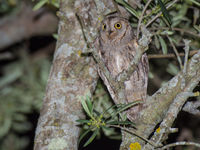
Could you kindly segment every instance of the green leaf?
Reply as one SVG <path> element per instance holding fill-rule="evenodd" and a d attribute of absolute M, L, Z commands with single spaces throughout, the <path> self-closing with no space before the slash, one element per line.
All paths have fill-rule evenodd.
<path fill-rule="evenodd" d="M 138 11 L 133 10 L 135 9 L 130 6 L 132 5 L 130 5 L 126 2 L 123 0 L 115 0 L 115 1 L 123 6 L 132 14 L 137 18 L 139 18 L 139 16 L 137 12 Z"/>
<path fill-rule="evenodd" d="M 93 110 L 93 105 L 89 97 L 90 96 L 86 96 L 86 100 L 88 108 L 91 114 L 92 114 Z"/>
<path fill-rule="evenodd" d="M 55 33 L 52 35 L 54 39 L 58 40 L 58 35 L 59 34 Z"/>
<path fill-rule="evenodd" d="M 88 115 L 89 116 L 92 118 L 92 114 L 91 114 L 87 105 L 84 99 L 83 100 L 82 98 L 81 103 L 83 107 L 83 108 Z"/>
<path fill-rule="evenodd" d="M 12 123 L 12 119 L 10 117 L 6 116 L 4 121 L 5 122 L 1 123 L 0 128 L 0 138 L 1 138 L 6 135 L 9 131 L 9 130 L 11 127 Z"/>
<path fill-rule="evenodd" d="M 99 129 L 95 130 L 95 133 L 94 131 L 92 135 L 84 145 L 83 147 L 85 147 L 91 143 L 95 138 L 99 130 L 97 130 Z"/>
<path fill-rule="evenodd" d="M 106 122 L 106 124 L 111 125 L 131 125 L 135 126 L 135 124 L 134 123 L 127 120 L 128 121 L 116 121 Z"/>
<path fill-rule="evenodd" d="M 154 36 L 154 41 L 155 45 L 158 50 L 160 49 L 160 43 L 157 36 Z"/>
<path fill-rule="evenodd" d="M 179 72 L 179 68 L 175 65 L 171 63 L 169 63 L 166 69 L 166 71 L 172 75 L 177 75 Z"/>
<path fill-rule="evenodd" d="M 200 3 L 194 0 L 188 0 L 190 1 L 198 6 L 200 6 Z"/>
<path fill-rule="evenodd" d="M 88 120 L 82 119 L 77 120 L 75 121 L 78 122 L 82 124 L 91 122 Z"/>
<path fill-rule="evenodd" d="M 39 9 L 49 1 L 47 0 L 40 0 L 33 8 L 34 12 L 35 11 Z"/>
<path fill-rule="evenodd" d="M 94 108 L 93 112 L 95 112 L 97 116 L 100 116 L 102 114 L 100 113 L 96 110 Z"/>
<path fill-rule="evenodd" d="M 164 30 L 166 31 L 161 32 L 160 35 L 173 35 L 174 33 L 174 31 Z"/>
<path fill-rule="evenodd" d="M 12 129 L 19 132 L 24 132 L 30 130 L 32 128 L 32 124 L 29 122 L 22 122 L 24 123 L 20 122 L 13 122 L 12 125 Z"/>
<path fill-rule="evenodd" d="M 106 109 L 102 114 L 103 115 L 111 109 L 115 107 L 117 107 L 121 105 L 119 104 L 115 104 L 117 105 L 113 105 Z"/>
<path fill-rule="evenodd" d="M 161 45 L 163 54 L 167 54 L 167 48 L 166 44 L 164 40 L 161 36 L 159 36 L 159 40 Z"/>
<path fill-rule="evenodd" d="M 194 24 L 194 28 L 200 33 L 200 24 L 199 26 L 195 25 Z"/>
<path fill-rule="evenodd" d="M 138 100 L 140 101 L 135 101 L 131 103 L 125 104 L 124 104 L 117 109 L 112 116 L 112 119 L 114 117 L 121 112 L 137 104 L 142 103 L 142 101 Z"/>
<path fill-rule="evenodd" d="M 0 80 L 0 88 L 1 88 L 9 84 L 10 84 L 20 78 L 22 75 L 23 74 L 21 69 L 19 68 L 12 68 L 12 72 L 11 70 L 10 72 L 5 74 Z"/>
<path fill-rule="evenodd" d="M 161 9 L 162 12 L 165 18 L 171 26 L 172 22 L 169 14 L 165 6 L 162 1 L 163 0 L 158 0 L 158 4 L 160 5 Z"/>
<path fill-rule="evenodd" d="M 83 134 L 82 133 L 79 139 L 78 142 L 78 145 L 82 139 L 91 131 L 91 129 L 87 129 Z"/>
<path fill-rule="evenodd" d="M 51 0 L 51 3 L 54 7 L 59 8 L 59 0 Z"/>

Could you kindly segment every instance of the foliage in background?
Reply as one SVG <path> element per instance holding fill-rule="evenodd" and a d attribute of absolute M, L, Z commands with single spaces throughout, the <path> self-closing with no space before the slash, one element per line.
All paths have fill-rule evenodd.
<path fill-rule="evenodd" d="M 27 137 L 19 136 L 21 134 L 25 133 L 32 128 L 32 124 L 27 116 L 33 113 L 33 111 L 39 111 L 40 107 L 41 109 L 42 101 L 45 91 L 45 86 L 47 81 L 50 65 L 50 61 L 47 59 L 39 59 L 35 61 L 31 61 L 31 56 L 27 55 L 25 51 L 20 51 L 21 55 L 20 59 L 13 62 L 1 68 L 2 77 L 0 79 L 0 150 L 21 150 L 30 142 Z"/>
<path fill-rule="evenodd" d="M 35 5 L 33 8 L 33 10 L 37 10 L 44 6 L 45 5 L 49 4 L 55 7 L 55 8 L 59 8 L 59 0 L 39 0 Z M 34 1 L 36 0 L 31 0 Z"/>
<path fill-rule="evenodd" d="M 18 0 L 1 0 L 0 3 L 0 15 L 5 15 L 3 14 L 8 13 L 14 9 L 15 7 L 19 2 Z"/>

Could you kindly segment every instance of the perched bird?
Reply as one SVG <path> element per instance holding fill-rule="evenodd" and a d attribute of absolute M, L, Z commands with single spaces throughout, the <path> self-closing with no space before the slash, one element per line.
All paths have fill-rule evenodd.
<path fill-rule="evenodd" d="M 101 27 L 99 31 L 99 35 L 95 42 L 95 46 L 97 49 L 101 59 L 102 59 L 113 78 L 117 77 L 121 73 L 125 70 L 127 70 L 131 62 L 136 54 L 137 43 L 133 28 L 132 28 L 130 23 L 129 23 L 128 19 L 121 17 L 117 14 L 113 14 L 106 16 L 102 23 Z M 147 90 L 148 74 L 149 67 L 147 55 L 144 53 L 141 58 L 137 65 L 136 69 L 132 74 L 129 79 L 124 82 L 125 92 L 125 103 L 129 103 L 138 100 L 145 102 L 147 94 Z M 139 104 L 134 106 L 127 111 L 127 117 L 132 121 L 136 119 L 139 111 L 143 108 L 144 104 Z M 102 79 L 107 87 L 110 94 L 116 104 L 119 104 L 118 99 L 115 98 L 115 94 L 113 89 L 106 79 L 104 75 L 100 69 L 99 74 Z"/>

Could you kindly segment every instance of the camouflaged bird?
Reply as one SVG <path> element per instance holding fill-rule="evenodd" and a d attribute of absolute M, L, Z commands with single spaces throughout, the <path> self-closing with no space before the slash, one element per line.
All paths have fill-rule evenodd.
<path fill-rule="evenodd" d="M 113 14 L 105 17 L 105 18 L 102 22 L 98 37 L 95 42 L 95 46 L 97 49 L 101 59 L 102 59 L 113 78 L 117 77 L 121 73 L 125 70 L 127 70 L 131 62 L 136 54 L 136 49 L 138 45 L 135 37 L 133 29 L 129 23 L 128 19 L 121 17 L 117 14 Z M 128 103 L 138 100 L 145 102 L 147 95 L 147 91 L 148 73 L 149 67 L 147 55 L 144 53 L 141 58 L 135 70 L 127 81 L 124 82 L 125 88 L 125 95 L 126 99 L 125 102 Z M 127 111 L 127 117 L 132 121 L 136 119 L 138 114 L 141 110 L 143 108 L 143 104 L 139 104 L 134 106 Z M 118 100 L 114 96 L 115 94 L 113 89 L 105 78 L 105 77 L 101 70 L 98 70 L 99 74 L 103 80 L 111 96 L 116 104 L 119 104 Z"/>

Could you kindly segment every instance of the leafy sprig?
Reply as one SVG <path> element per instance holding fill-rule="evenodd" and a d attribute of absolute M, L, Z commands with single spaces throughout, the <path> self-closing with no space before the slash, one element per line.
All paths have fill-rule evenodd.
<path fill-rule="evenodd" d="M 121 125 L 126 126 L 135 127 L 135 125 L 134 123 L 127 120 L 127 118 L 122 118 L 123 114 L 121 113 L 133 106 L 137 104 L 141 103 L 141 101 L 135 101 L 131 103 L 125 104 L 120 104 L 114 105 L 108 108 L 108 109 L 101 113 L 94 109 L 93 103 L 92 103 L 90 98 L 88 97 L 90 96 L 86 96 L 86 99 L 82 98 L 81 103 L 83 108 L 87 115 L 87 118 L 89 119 L 81 119 L 76 121 L 81 125 L 85 125 L 89 128 L 80 136 L 79 141 L 80 142 L 88 133 L 93 132 L 93 133 L 83 146 L 85 147 L 93 141 L 102 128 L 111 128 L 116 127 L 112 125 L 116 125 L 120 126 Z M 109 112 L 112 108 L 114 110 L 110 113 Z M 110 114 L 109 115 L 105 116 L 106 113 Z"/>

